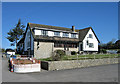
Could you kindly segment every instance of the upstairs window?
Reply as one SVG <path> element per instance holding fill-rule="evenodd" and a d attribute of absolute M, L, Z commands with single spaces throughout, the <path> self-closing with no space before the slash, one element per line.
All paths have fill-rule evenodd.
<path fill-rule="evenodd" d="M 90 48 L 94 48 L 94 44 L 93 43 L 89 43 L 89 46 Z"/>
<path fill-rule="evenodd" d="M 69 33 L 63 32 L 63 37 L 69 37 Z"/>
<path fill-rule="evenodd" d="M 60 36 L 60 32 L 54 32 L 54 36 Z"/>
<path fill-rule="evenodd" d="M 48 35 L 48 31 L 44 30 L 41 30 L 41 34 L 45 36 L 47 36 Z"/>
<path fill-rule="evenodd" d="M 89 38 L 93 38 L 92 34 L 89 34 Z"/>
<path fill-rule="evenodd" d="M 76 38 L 76 34 L 71 34 L 71 38 Z"/>

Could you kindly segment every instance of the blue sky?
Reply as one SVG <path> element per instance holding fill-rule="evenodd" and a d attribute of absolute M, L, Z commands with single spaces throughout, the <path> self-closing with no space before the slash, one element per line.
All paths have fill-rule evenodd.
<path fill-rule="evenodd" d="M 57 26 L 66 27 L 71 28 L 73 24 L 74 25 L 76 29 L 82 29 L 91 26 L 95 32 L 99 39 L 102 43 L 106 43 L 112 40 L 113 39 L 118 39 L 118 3 L 116 2 L 101 2 L 103 3 L 97 2 L 73 2 L 69 3 L 67 2 L 63 2 L 59 3 L 59 2 L 54 3 L 50 2 L 51 3 L 45 2 L 47 3 L 39 2 L 30 2 L 32 3 L 26 2 L 3 2 L 2 5 L 2 47 L 5 48 L 16 48 L 10 46 L 10 42 L 4 37 L 7 37 L 7 32 L 11 29 L 15 27 L 15 23 L 16 25 L 19 18 L 20 18 L 24 25 L 26 26 L 28 22 L 41 24 Z"/>

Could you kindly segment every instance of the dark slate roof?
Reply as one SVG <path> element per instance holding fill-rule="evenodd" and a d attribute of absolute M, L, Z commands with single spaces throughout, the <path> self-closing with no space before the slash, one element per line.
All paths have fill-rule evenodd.
<path fill-rule="evenodd" d="M 28 25 L 26 26 L 29 26 L 31 30 L 32 36 L 33 34 L 34 39 L 39 39 L 41 38 L 36 38 L 39 36 L 36 37 L 33 32 L 31 28 L 38 27 L 46 28 L 53 29 L 61 30 L 68 31 L 72 32 L 72 29 L 70 28 L 60 27 L 47 25 L 37 24 L 32 23 L 28 23 Z M 100 43 L 100 42 L 92 28 L 93 27 L 89 27 L 87 28 L 82 29 L 78 30 L 74 30 L 77 32 L 79 32 L 79 36 L 79 41 L 83 41 L 89 30 L 90 28 L 92 30 L 99 43 Z M 74 41 L 78 41 L 78 40 L 74 40 L 74 39 L 67 38 L 67 40 Z M 58 36 L 58 39 L 61 40 L 66 39 L 64 38 L 59 38 Z M 57 37 L 52 38 L 50 38 L 56 40 L 53 38 L 56 38 L 57 40 Z M 44 36 L 43 38 L 45 38 Z M 28 28 L 29 27 L 27 27 L 27 28 Z M 26 30 L 27 30 L 27 29 L 26 28 Z M 26 33 L 26 32 L 25 31 L 25 33 Z"/>
<path fill-rule="evenodd" d="M 31 28 L 38 27 L 43 28 L 54 29 L 59 30 L 68 31 L 72 32 L 72 29 L 70 28 L 63 27 L 53 26 L 40 24 L 28 23 L 29 27 Z M 77 32 L 78 32 L 78 30 L 74 30 Z"/>
<path fill-rule="evenodd" d="M 91 27 L 79 30 L 79 41 L 83 41 L 90 28 Z"/>
<path fill-rule="evenodd" d="M 89 27 L 84 29 L 79 30 L 79 41 L 81 41 L 82 42 L 90 29 L 91 29 L 99 43 L 100 43 L 100 42 L 92 28 L 93 27 Z"/>
<path fill-rule="evenodd" d="M 12 49 L 6 49 L 5 53 L 6 52 L 16 52 Z"/>

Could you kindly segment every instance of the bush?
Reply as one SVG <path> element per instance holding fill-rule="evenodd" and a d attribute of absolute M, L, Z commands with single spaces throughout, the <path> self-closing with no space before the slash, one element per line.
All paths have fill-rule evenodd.
<path fill-rule="evenodd" d="M 106 53 L 108 52 L 104 49 L 102 49 L 101 48 L 100 53 Z"/>
<path fill-rule="evenodd" d="M 58 50 L 54 51 L 54 53 L 52 55 L 52 59 L 53 61 L 57 61 L 61 60 L 61 59 L 65 54 L 66 53 L 62 50 Z"/>
<path fill-rule="evenodd" d="M 56 50 L 55 52 L 60 55 L 62 56 L 66 54 L 65 53 L 63 50 Z"/>
<path fill-rule="evenodd" d="M 118 50 L 117 53 L 120 53 L 120 50 Z"/>
<path fill-rule="evenodd" d="M 75 51 L 71 51 L 71 55 L 76 55 L 78 53 Z"/>

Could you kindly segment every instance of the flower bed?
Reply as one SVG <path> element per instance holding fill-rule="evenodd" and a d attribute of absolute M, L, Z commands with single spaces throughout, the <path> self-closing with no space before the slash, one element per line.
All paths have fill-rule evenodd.
<path fill-rule="evenodd" d="M 10 62 L 9 60 L 11 72 L 21 73 L 34 72 L 40 72 L 41 70 L 40 60 L 37 60 L 33 58 L 32 60 L 32 58 L 24 59 L 18 59 L 10 58 Z"/>

